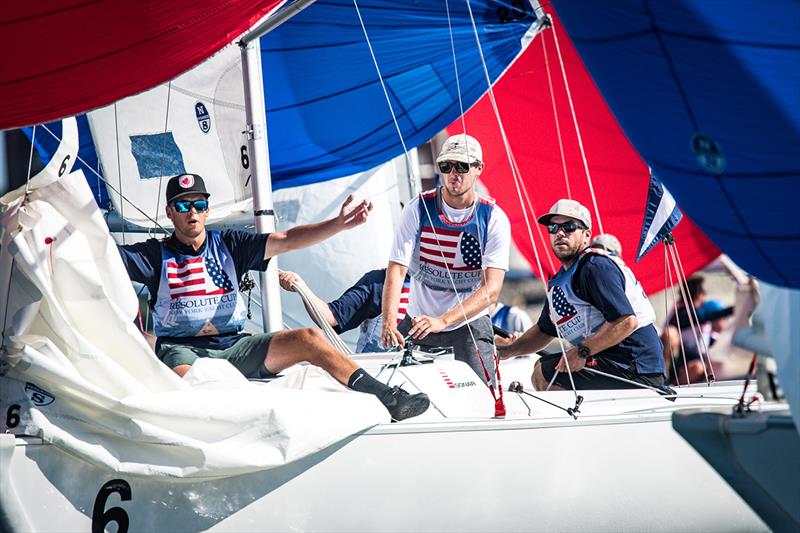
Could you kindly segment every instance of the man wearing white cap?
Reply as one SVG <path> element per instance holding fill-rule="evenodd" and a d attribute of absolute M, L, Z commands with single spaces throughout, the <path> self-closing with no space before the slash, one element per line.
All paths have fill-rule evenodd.
<path fill-rule="evenodd" d="M 537 324 L 515 341 L 504 345 L 498 340 L 498 350 L 502 358 L 540 350 L 556 337 L 569 341 L 573 347 L 566 351 L 566 362 L 561 354 L 542 356 L 535 366 L 532 381 L 537 390 L 545 390 L 556 373 L 554 388 L 568 389 L 572 388 L 569 371 L 576 389 L 603 389 L 636 387 L 636 383 L 655 388 L 667 394 L 672 392 L 665 384 L 661 342 L 653 325 L 656 313 L 633 274 L 617 255 L 589 246 L 591 234 L 591 217 L 587 208 L 573 200 L 563 199 L 556 202 L 548 213 L 539 218 L 539 223 L 547 226 L 553 251 L 563 266 L 548 283 L 548 298 Z"/>
<path fill-rule="evenodd" d="M 493 383 L 495 372 L 492 325 L 489 316 L 489 307 L 496 302 L 508 267 L 510 244 L 510 225 L 507 217 L 492 199 L 477 193 L 476 183 L 484 168 L 481 147 L 477 140 L 461 133 L 447 139 L 436 160 L 442 178 L 442 187 L 422 193 L 404 208 L 401 221 L 390 256 L 382 302 L 384 319 L 382 338 L 384 345 L 402 345 L 406 333 L 420 346 L 452 346 L 457 360 L 467 362 L 486 382 Z M 409 304 L 406 317 L 398 326 L 395 319 L 403 280 L 407 270 L 412 276 Z"/>

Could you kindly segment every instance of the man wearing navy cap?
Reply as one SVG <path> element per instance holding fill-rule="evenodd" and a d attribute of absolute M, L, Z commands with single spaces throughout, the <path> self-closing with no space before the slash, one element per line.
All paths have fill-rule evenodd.
<path fill-rule="evenodd" d="M 422 414 L 430 402 L 425 394 L 410 395 L 398 387 L 391 388 L 374 379 L 350 359 L 333 348 L 317 329 L 308 328 L 253 335 L 242 333 L 246 315 L 245 300 L 238 290 L 239 280 L 249 270 L 265 271 L 270 258 L 285 252 L 314 245 L 340 232 L 362 224 L 367 220 L 372 204 L 365 200 L 354 207 L 352 194 L 345 200 L 337 217 L 320 223 L 298 226 L 286 231 L 258 234 L 237 230 L 207 231 L 205 225 L 210 209 L 208 192 L 201 176 L 187 173 L 170 178 L 166 190 L 166 214 L 174 226 L 174 234 L 162 240 L 149 239 L 145 242 L 118 247 L 130 278 L 148 287 L 154 320 L 154 331 L 157 336 L 156 354 L 166 364 L 182 377 L 198 357 L 209 357 L 227 360 L 248 377 L 269 377 L 299 362 L 309 362 L 324 369 L 340 382 L 355 390 L 376 395 L 396 421 Z"/>

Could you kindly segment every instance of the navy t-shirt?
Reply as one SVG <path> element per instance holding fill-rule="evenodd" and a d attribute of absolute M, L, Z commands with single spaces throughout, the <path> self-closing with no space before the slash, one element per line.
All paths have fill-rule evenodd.
<path fill-rule="evenodd" d="M 625 294 L 625 280 L 621 270 L 608 258 L 593 253 L 581 258 L 572 282 L 572 289 L 578 297 L 592 305 L 600 311 L 606 321 L 611 322 L 623 316 L 636 315 Z M 638 329 L 618 344 L 594 355 L 594 357 L 603 357 L 623 368 L 629 367 L 632 361 L 641 354 L 657 354 L 661 358 L 662 346 L 655 327 L 651 325 Z M 553 337 L 558 336 L 555 327 L 550 319 L 548 305 L 547 301 L 537 322 L 543 332 Z"/>
<path fill-rule="evenodd" d="M 162 240 L 150 239 L 143 242 L 127 245 L 118 245 L 119 252 L 131 280 L 144 284 L 149 289 L 151 307 L 155 302 L 161 277 L 162 259 L 161 244 L 179 253 L 192 256 L 200 255 L 205 248 L 205 241 L 197 252 L 192 247 L 177 240 L 174 235 Z M 220 232 L 221 237 L 231 254 L 239 281 L 248 270 L 265 271 L 269 262 L 263 259 L 269 234 L 256 234 L 239 230 L 225 230 Z M 162 343 L 176 343 L 210 349 L 226 349 L 246 334 L 236 333 L 219 335 L 173 338 L 169 337 L 158 337 L 156 352 Z"/>
<path fill-rule="evenodd" d="M 366 320 L 379 316 L 382 312 L 382 295 L 385 279 L 386 269 L 378 269 L 366 273 L 351 287 L 346 290 L 340 297 L 328 304 L 331 311 L 338 324 L 334 329 L 338 334 L 358 327 Z"/>

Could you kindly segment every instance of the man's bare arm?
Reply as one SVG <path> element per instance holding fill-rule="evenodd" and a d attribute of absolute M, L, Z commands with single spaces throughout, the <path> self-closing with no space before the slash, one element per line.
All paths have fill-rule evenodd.
<path fill-rule="evenodd" d="M 322 241 L 346 229 L 350 229 L 366 222 L 372 207 L 372 203 L 366 200 L 352 207 L 353 195 L 349 195 L 342 205 L 338 216 L 327 221 L 297 226 L 283 232 L 274 232 L 269 235 L 265 252 L 265 260 L 289 251 L 306 248 Z"/>
<path fill-rule="evenodd" d="M 390 261 L 386 273 L 382 297 L 383 330 L 382 333 L 382 343 L 387 347 L 395 345 L 402 345 L 403 337 L 397 329 L 397 310 L 399 305 L 402 286 L 404 280 L 407 272 L 407 267 L 398 263 Z"/>
<path fill-rule="evenodd" d="M 499 357 L 503 359 L 537 352 L 547 346 L 554 338 L 541 330 L 537 323 L 514 341 L 507 344 L 505 339 L 496 338 L 496 343 Z"/>
<path fill-rule="evenodd" d="M 505 271 L 497 268 L 487 268 L 484 272 L 481 286 L 458 305 L 437 317 L 424 316 L 412 318 L 414 324 L 409 333 L 412 337 L 421 339 L 432 333 L 437 333 L 450 326 L 474 317 L 496 302 L 502 287 Z"/>
<path fill-rule="evenodd" d="M 598 330 L 592 335 L 584 340 L 581 344 L 589 349 L 589 354 L 594 355 L 608 348 L 617 344 L 629 336 L 638 326 L 638 321 L 634 315 L 624 315 L 613 321 L 602 324 Z M 566 352 L 567 365 L 562 357 L 555 369 L 562 372 L 569 370 L 576 372 L 581 370 L 586 365 L 586 359 L 579 356 L 577 348 L 573 348 Z"/>

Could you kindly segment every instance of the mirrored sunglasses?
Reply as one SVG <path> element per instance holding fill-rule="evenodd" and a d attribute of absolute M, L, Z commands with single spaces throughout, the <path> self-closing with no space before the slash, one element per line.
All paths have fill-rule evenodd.
<path fill-rule="evenodd" d="M 569 221 L 561 224 L 556 223 L 552 223 L 547 225 L 548 232 L 553 235 L 557 234 L 559 230 L 563 230 L 564 234 L 569 234 L 577 230 L 583 230 L 587 228 L 584 225 L 578 222 L 573 221 Z"/>
<path fill-rule="evenodd" d="M 193 206 L 196 212 L 201 213 L 207 211 L 209 206 L 208 200 L 203 199 L 201 200 L 196 200 L 192 201 L 184 200 L 180 200 L 173 202 L 173 206 L 175 210 L 179 213 L 188 213 Z"/>
<path fill-rule="evenodd" d="M 440 172 L 443 174 L 449 174 L 454 167 L 456 172 L 460 174 L 468 173 L 471 165 L 467 163 L 463 162 L 457 162 L 443 161 L 438 164 Z"/>

